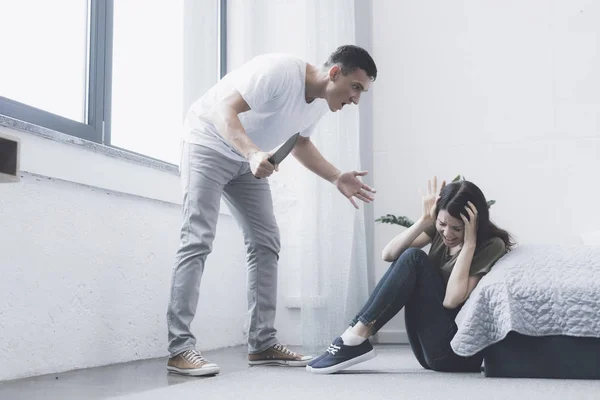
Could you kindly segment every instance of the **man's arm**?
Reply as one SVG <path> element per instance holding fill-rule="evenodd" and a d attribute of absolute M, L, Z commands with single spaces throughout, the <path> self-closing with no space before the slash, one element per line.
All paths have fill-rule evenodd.
<path fill-rule="evenodd" d="M 221 136 L 225 139 L 249 161 L 251 168 L 253 174 L 258 177 L 268 177 L 273 173 L 274 167 L 268 160 L 270 153 L 262 152 L 259 147 L 254 144 L 245 131 L 238 115 L 251 109 L 239 92 L 234 91 L 215 105 L 208 117 L 209 121 L 213 123 Z"/>
<path fill-rule="evenodd" d="M 322 178 L 336 185 L 337 189 L 351 202 L 354 207 L 358 209 L 357 205 L 353 198 L 354 196 L 366 203 L 372 202 L 373 198 L 368 192 L 375 193 L 375 190 L 362 183 L 357 177 L 367 175 L 366 171 L 359 172 L 357 171 L 351 171 L 343 173 L 324 158 L 309 138 L 300 136 L 292 152 L 295 158 L 304 166 Z"/>
<path fill-rule="evenodd" d="M 249 158 L 252 152 L 261 151 L 250 139 L 247 135 L 237 115 L 250 110 L 250 107 L 238 92 L 234 91 L 229 95 L 215 105 L 209 116 L 210 121 L 215 125 L 220 135 L 235 147 L 245 158 Z"/>
<path fill-rule="evenodd" d="M 299 136 L 298 140 L 292 151 L 294 156 L 302 165 L 322 178 L 332 183 L 334 183 L 341 174 L 341 171 L 334 166 L 324 158 L 316 147 L 308 137 Z"/>

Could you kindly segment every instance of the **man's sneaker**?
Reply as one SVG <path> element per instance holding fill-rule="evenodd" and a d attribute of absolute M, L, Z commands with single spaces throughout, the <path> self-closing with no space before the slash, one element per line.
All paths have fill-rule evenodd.
<path fill-rule="evenodd" d="M 277 365 L 300 366 L 300 367 L 305 366 L 312 360 L 312 356 L 303 356 L 291 351 L 281 344 L 276 344 L 261 353 L 248 355 L 249 365 Z"/>
<path fill-rule="evenodd" d="M 307 370 L 316 374 L 330 374 L 376 357 L 376 353 L 368 339 L 358 346 L 350 346 L 344 345 L 342 338 L 337 336 L 326 351 L 317 362 L 311 363 L 311 367 L 307 366 Z"/>
<path fill-rule="evenodd" d="M 214 375 L 220 372 L 219 366 L 213 363 L 208 362 L 200 353 L 195 350 L 188 350 L 168 360 L 167 369 L 170 372 L 185 375 L 195 376 Z"/>

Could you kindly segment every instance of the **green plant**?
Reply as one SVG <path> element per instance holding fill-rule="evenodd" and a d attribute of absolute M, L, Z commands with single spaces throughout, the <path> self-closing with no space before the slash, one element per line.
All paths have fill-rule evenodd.
<path fill-rule="evenodd" d="M 392 214 L 387 214 L 375 220 L 375 222 L 385 223 L 398 225 L 403 226 L 408 228 L 414 224 L 412 220 L 407 217 L 403 216 L 396 216 Z M 458 175 L 451 181 L 454 182 L 461 180 L 465 180 L 465 176 Z M 488 209 L 495 203 L 495 199 L 487 201 Z"/>

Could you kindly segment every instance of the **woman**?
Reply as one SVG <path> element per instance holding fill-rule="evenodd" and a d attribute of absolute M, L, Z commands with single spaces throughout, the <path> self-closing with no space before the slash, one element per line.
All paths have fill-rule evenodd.
<path fill-rule="evenodd" d="M 455 355 L 449 343 L 458 330 L 454 320 L 461 307 L 481 279 L 490 269 L 497 260 L 513 247 L 510 235 L 490 222 L 486 198 L 479 188 L 469 181 L 458 181 L 446 185 L 443 181 L 439 193 L 437 189 L 437 177 L 433 182 L 429 181 L 427 195 L 422 196 L 423 214 L 413 225 L 388 243 L 382 253 L 383 259 L 392 263 L 364 306 L 344 333 L 333 341 L 325 353 L 311 362 L 307 367 L 310 372 L 324 374 L 333 373 L 374 357 L 375 353 L 367 337 L 374 334 L 404 307 L 407 333 L 412 350 L 421 365 L 425 368 L 437 371 L 479 372 L 483 356 L 479 354 L 467 358 Z M 429 255 L 420 249 L 431 243 Z"/>

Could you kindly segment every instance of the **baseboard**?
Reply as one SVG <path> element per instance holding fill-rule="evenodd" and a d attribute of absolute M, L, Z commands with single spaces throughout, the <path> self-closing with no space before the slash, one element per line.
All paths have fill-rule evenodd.
<path fill-rule="evenodd" d="M 405 330 L 380 330 L 373 339 L 373 343 L 384 344 L 409 344 L 407 334 Z"/>

